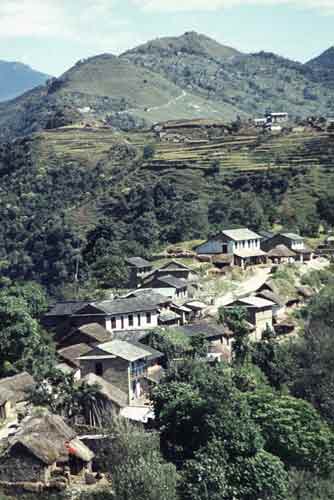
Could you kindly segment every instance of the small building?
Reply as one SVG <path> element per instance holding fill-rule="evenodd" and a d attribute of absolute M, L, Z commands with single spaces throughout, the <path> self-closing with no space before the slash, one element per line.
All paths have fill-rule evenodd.
<path fill-rule="evenodd" d="M 222 231 L 222 232 L 194 249 L 198 255 L 208 255 L 215 256 L 215 260 L 217 260 L 219 256 L 231 256 L 232 265 L 244 267 L 248 265 L 255 265 L 266 262 L 266 255 L 260 246 L 262 237 L 258 234 L 246 228 L 241 228 L 237 229 L 231 229 Z"/>
<path fill-rule="evenodd" d="M 163 326 L 180 326 L 182 319 L 182 317 L 177 313 L 171 310 L 167 311 L 164 311 L 166 312 L 160 314 L 159 319 L 159 324 Z"/>
<path fill-rule="evenodd" d="M 145 295 L 138 297 L 117 299 L 91 303 L 76 311 L 71 317 L 72 323 L 78 326 L 93 322 L 98 323 L 104 327 L 107 331 L 112 332 L 115 330 L 129 330 L 131 329 L 138 330 L 154 328 L 158 325 L 158 317 L 161 311 L 160 307 L 155 300 Z"/>
<path fill-rule="evenodd" d="M 22 427 L 8 440 L 8 445 L 0 456 L 0 482 L 7 484 L 47 483 L 56 469 L 61 473 L 66 465 L 70 468 L 71 474 L 75 475 L 90 470 L 91 462 L 95 454 L 77 438 L 76 433 L 59 416 L 47 414 L 41 417 L 30 417 L 22 422 Z"/>
<path fill-rule="evenodd" d="M 159 294 L 169 297 L 174 300 L 177 299 L 186 299 L 188 296 L 188 282 L 183 278 L 177 278 L 172 275 L 158 275 L 154 274 L 146 281 L 146 285 L 151 288 L 156 289 Z"/>
<path fill-rule="evenodd" d="M 99 376 L 126 394 L 128 405 L 136 404 L 141 398 L 146 398 L 150 384 L 150 375 L 159 372 L 161 368 L 158 362 L 164 355 L 148 346 L 135 342 L 130 342 L 118 340 L 113 341 L 98 345 L 89 352 L 79 358 L 80 362 L 81 373 L 83 377 L 91 373 Z"/>
<path fill-rule="evenodd" d="M 280 245 L 283 245 L 293 251 L 297 256 L 296 260 L 300 262 L 311 260 L 313 256 L 313 251 L 306 245 L 303 237 L 297 234 L 293 233 L 279 233 L 266 240 L 261 242 L 261 247 L 264 251 L 269 252 L 273 249 Z"/>
<path fill-rule="evenodd" d="M 276 123 L 280 123 L 287 122 L 289 119 L 289 114 L 286 112 L 272 112 L 267 115 L 267 122 Z"/>
<path fill-rule="evenodd" d="M 59 347 L 66 347 L 78 344 L 84 344 L 93 345 L 97 343 L 102 343 L 111 340 L 111 333 L 98 323 L 89 323 L 73 328 L 60 339 L 58 343 Z"/>
<path fill-rule="evenodd" d="M 97 388 L 97 396 L 92 400 L 88 401 L 85 418 L 87 424 L 96 427 L 103 427 L 104 419 L 112 416 L 119 415 L 122 409 L 126 407 L 128 403 L 128 395 L 117 387 L 94 373 L 89 373 L 81 379 L 81 383 Z"/>
<path fill-rule="evenodd" d="M 224 306 L 227 309 L 239 307 L 246 309 L 247 313 L 247 320 L 250 324 L 255 326 L 255 330 L 252 334 L 252 340 L 257 341 L 262 339 L 262 333 L 268 328 L 273 329 L 273 312 L 275 305 L 273 302 L 263 298 L 254 296 L 247 296 L 249 297 L 240 298 L 232 301 Z"/>
<path fill-rule="evenodd" d="M 153 270 L 150 274 L 143 279 L 141 285 L 143 288 L 151 285 L 147 285 L 152 278 L 153 275 L 157 277 L 168 276 L 173 276 L 174 278 L 183 279 L 189 281 L 196 281 L 198 277 L 196 272 L 192 269 L 184 264 L 176 260 L 171 260 L 164 264 L 158 268 Z"/>
<path fill-rule="evenodd" d="M 5 420 L 15 418 L 17 411 L 20 407 L 24 407 L 29 397 L 30 391 L 34 387 L 35 383 L 34 379 L 28 373 L 24 372 L 23 373 L 13 376 L 0 379 L 0 420 Z"/>
<path fill-rule="evenodd" d="M 282 244 L 280 244 L 273 248 L 267 252 L 268 259 L 274 264 L 291 263 L 295 262 L 298 258 L 297 254 L 291 250 L 291 249 L 286 246 Z"/>
<path fill-rule="evenodd" d="M 255 118 L 253 121 L 253 122 L 255 126 L 255 127 L 259 128 L 263 128 L 267 123 L 267 119 L 265 118 Z"/>
<path fill-rule="evenodd" d="M 49 311 L 43 316 L 42 321 L 44 327 L 53 329 L 59 327 L 60 325 L 67 326 L 70 319 L 74 313 L 89 303 L 89 301 L 60 301 L 53 305 Z M 64 328 L 65 331 L 68 331 L 68 328 Z"/>
<path fill-rule="evenodd" d="M 73 345 L 61 348 L 56 352 L 60 360 L 60 364 L 65 364 L 68 368 L 74 375 L 75 380 L 80 380 L 81 377 L 80 372 L 80 364 L 78 358 L 83 355 L 91 351 L 93 346 L 85 343 L 81 343 Z M 63 372 L 67 370 L 65 370 L 60 366 L 57 367 Z"/>
<path fill-rule="evenodd" d="M 141 281 L 147 274 L 151 273 L 153 267 L 150 262 L 140 257 L 132 257 L 125 260 L 129 268 L 129 287 L 137 287 Z"/>

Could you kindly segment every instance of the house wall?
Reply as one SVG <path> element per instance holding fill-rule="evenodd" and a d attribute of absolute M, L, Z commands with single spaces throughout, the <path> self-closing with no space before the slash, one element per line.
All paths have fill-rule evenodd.
<path fill-rule="evenodd" d="M 130 314 L 116 315 L 114 317 L 116 321 L 116 324 L 114 328 L 112 326 L 112 317 L 107 317 L 105 320 L 105 329 L 111 332 L 115 329 L 118 330 L 129 330 L 133 329 L 137 330 L 142 329 L 148 329 L 152 327 L 156 327 L 158 324 L 158 311 L 151 311 L 151 319 L 150 323 L 145 312 L 132 313 L 133 319 L 133 324 L 131 327 L 129 323 L 129 318 Z M 138 316 L 140 316 L 140 320 L 139 322 Z M 123 317 L 123 322 L 121 321 Z"/>
<path fill-rule="evenodd" d="M 292 250 L 299 250 L 304 248 L 304 241 L 302 240 L 298 240 L 294 241 L 287 238 L 280 234 L 277 234 L 271 238 L 262 242 L 261 244 L 261 248 L 265 251 L 267 252 L 279 245 L 284 245 Z"/>
<path fill-rule="evenodd" d="M 209 240 L 196 248 L 196 251 L 197 255 L 215 255 L 223 253 L 222 247 L 222 243 L 218 241 L 213 240 Z"/>
<path fill-rule="evenodd" d="M 253 325 L 255 325 L 256 329 L 252 336 L 254 341 L 255 340 L 257 341 L 262 339 L 262 334 L 264 330 L 268 327 L 272 329 L 273 327 L 273 313 L 272 308 L 262 308 L 264 309 L 259 309 L 252 311 L 252 315 L 254 319 Z"/>
<path fill-rule="evenodd" d="M 126 394 L 129 395 L 129 364 L 127 361 L 120 358 L 108 359 L 100 359 L 97 357 L 93 360 L 80 360 L 81 377 L 83 377 L 91 373 L 96 373 L 96 364 L 101 363 L 103 367 L 103 371 L 102 378 L 114 385 Z"/>
<path fill-rule="evenodd" d="M 44 482 L 48 480 L 50 475 L 50 469 L 28 452 L 23 447 L 18 450 L 16 449 L 12 449 L 9 455 L 0 457 L 0 481 L 7 482 Z"/>

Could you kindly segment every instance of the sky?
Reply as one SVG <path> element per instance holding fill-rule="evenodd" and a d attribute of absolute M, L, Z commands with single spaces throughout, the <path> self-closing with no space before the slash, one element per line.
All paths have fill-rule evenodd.
<path fill-rule="evenodd" d="M 102 53 L 118 54 L 148 40 L 163 36 L 177 36 L 187 31 L 197 31 L 244 52 L 269 51 L 304 62 L 316 56 L 334 44 L 334 0 L 0 0 L 0 59 L 22 62 L 51 75 L 58 76 L 81 59 Z"/>

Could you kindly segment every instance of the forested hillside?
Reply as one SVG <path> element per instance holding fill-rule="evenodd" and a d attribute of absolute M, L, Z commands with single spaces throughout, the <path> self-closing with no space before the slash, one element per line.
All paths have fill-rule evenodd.
<path fill-rule="evenodd" d="M 1 199 L 0 249 L 2 273 L 14 279 L 34 279 L 46 286 L 50 293 L 60 296 L 73 293 L 68 287 L 73 282 L 78 261 L 79 277 L 84 289 L 118 286 L 126 276 L 124 257 L 132 255 L 146 255 L 166 244 L 197 238 L 203 238 L 227 225 L 244 225 L 255 229 L 268 228 L 277 223 L 310 236 L 318 234 L 319 224 L 334 225 L 334 181 L 331 160 L 333 152 L 333 135 L 310 133 L 299 136 L 293 134 L 279 137 L 243 136 L 235 132 L 219 140 L 213 139 L 204 146 L 204 158 L 199 146 L 164 144 L 156 141 L 151 133 L 116 133 L 107 128 L 87 128 L 73 127 L 49 131 L 2 146 L 0 159 Z"/>

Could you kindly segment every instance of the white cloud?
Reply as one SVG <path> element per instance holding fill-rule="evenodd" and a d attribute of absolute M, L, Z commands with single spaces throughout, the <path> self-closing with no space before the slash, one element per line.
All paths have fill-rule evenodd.
<path fill-rule="evenodd" d="M 115 28 L 127 25 L 126 20 L 119 19 L 114 11 L 114 7 L 117 0 L 0 0 L 0 23 L 1 27 L 0 38 L 9 37 L 15 38 L 22 37 L 51 37 L 79 41 L 86 43 L 102 39 Z"/>
<path fill-rule="evenodd" d="M 145 10 L 154 11 L 214 11 L 220 9 L 238 6 L 257 5 L 267 6 L 272 5 L 288 5 L 296 7 L 317 9 L 325 13 L 334 13 L 334 0 L 132 0 L 133 4 Z"/>

